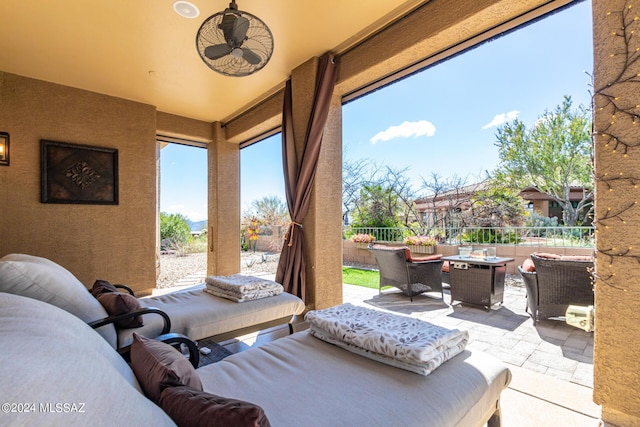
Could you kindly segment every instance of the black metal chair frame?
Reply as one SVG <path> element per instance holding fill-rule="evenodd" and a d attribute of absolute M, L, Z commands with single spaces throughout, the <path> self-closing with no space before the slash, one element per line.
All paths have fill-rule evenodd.
<path fill-rule="evenodd" d="M 111 316 L 88 323 L 88 325 L 94 329 L 110 324 L 114 324 L 119 321 L 132 319 L 143 314 L 156 314 L 161 316 L 164 321 L 164 325 L 160 335 L 155 337 L 149 337 L 166 343 L 180 350 L 181 345 L 184 344 L 188 350 L 190 363 L 197 369 L 199 362 L 199 352 L 195 342 L 182 334 L 170 333 L 171 327 L 171 321 L 168 315 L 164 311 L 151 307 L 144 307 L 124 314 Z M 130 359 L 130 346 L 117 348 L 118 353 L 128 362 Z M 125 285 L 113 285 L 118 288 L 123 289 L 134 297 L 134 293 L 130 288 Z"/>

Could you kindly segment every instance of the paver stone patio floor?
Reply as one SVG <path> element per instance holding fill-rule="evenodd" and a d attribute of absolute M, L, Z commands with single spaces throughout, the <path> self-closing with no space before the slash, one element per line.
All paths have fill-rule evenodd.
<path fill-rule="evenodd" d="M 397 290 L 388 290 L 379 295 L 377 290 L 344 284 L 343 297 L 344 302 L 382 309 L 413 316 L 446 327 L 469 330 L 470 338 L 468 348 L 475 349 L 491 354 L 507 363 L 566 381 L 593 388 L 593 334 L 568 325 L 562 320 L 541 320 L 534 326 L 531 318 L 525 310 L 526 302 L 526 290 L 520 287 L 505 286 L 504 303 L 500 306 L 495 306 L 489 311 L 480 307 L 455 302 L 451 306 L 450 295 L 446 289 L 444 300 L 432 298 L 441 295 L 436 293 L 415 296 L 412 301 Z"/>

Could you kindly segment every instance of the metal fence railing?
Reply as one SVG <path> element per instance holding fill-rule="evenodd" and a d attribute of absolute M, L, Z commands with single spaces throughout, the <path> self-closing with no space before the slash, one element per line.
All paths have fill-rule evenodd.
<path fill-rule="evenodd" d="M 373 227 L 346 227 L 343 234 L 345 238 L 349 238 L 354 235 L 359 234 L 372 235 L 377 242 L 402 242 L 407 232 L 407 229 L 397 228 Z"/>
<path fill-rule="evenodd" d="M 440 243 L 453 245 L 468 244 L 494 244 L 531 245 L 555 247 L 594 247 L 594 241 L 595 231 L 593 226 L 552 226 L 548 227 L 452 227 L 444 229 L 432 229 L 427 234 L 437 239 Z M 356 234 L 367 234 L 373 236 L 377 242 L 403 242 L 405 237 L 413 234 L 409 229 L 401 228 L 362 227 L 346 227 L 343 233 L 345 240 Z"/>

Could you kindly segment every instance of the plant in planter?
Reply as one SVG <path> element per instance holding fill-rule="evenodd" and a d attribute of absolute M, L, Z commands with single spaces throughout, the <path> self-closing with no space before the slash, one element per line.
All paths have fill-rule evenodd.
<path fill-rule="evenodd" d="M 412 252 L 419 253 L 434 253 L 437 242 L 433 237 L 427 236 L 408 236 L 404 239 L 404 243 L 409 246 Z"/>
<path fill-rule="evenodd" d="M 256 249 L 259 231 L 259 227 L 257 218 L 253 217 L 249 226 L 248 225 L 249 243 L 249 248 L 252 248 L 254 253 L 255 253 Z"/>
<path fill-rule="evenodd" d="M 356 234 L 351 237 L 351 239 L 355 244 L 356 242 L 356 247 L 361 248 L 366 248 L 369 244 L 374 242 L 375 241 L 375 237 L 373 235 L 369 234 Z"/>

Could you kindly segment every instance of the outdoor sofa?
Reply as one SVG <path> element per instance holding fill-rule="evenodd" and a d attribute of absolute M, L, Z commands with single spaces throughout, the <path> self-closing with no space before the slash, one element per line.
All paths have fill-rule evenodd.
<path fill-rule="evenodd" d="M 179 352 L 171 348 L 162 358 L 152 359 L 154 368 L 145 368 L 148 358 L 138 356 L 137 341 L 133 344 L 131 366 L 94 330 L 78 318 L 55 306 L 30 298 L 0 292 L 0 338 L 3 348 L 0 366 L 0 394 L 5 405 L 0 413 L 0 425 L 90 425 L 94 426 L 139 425 L 167 426 L 180 425 L 219 425 L 324 426 L 478 426 L 500 424 L 499 400 L 501 392 L 508 384 L 512 375 L 503 363 L 481 352 L 465 350 L 425 376 L 374 361 L 320 340 L 303 331 L 227 357 L 222 361 L 194 370 Z M 162 365 L 167 382 L 155 382 L 158 362 Z M 202 391 L 195 390 L 194 381 L 202 387 Z"/>
<path fill-rule="evenodd" d="M 527 291 L 527 309 L 531 316 L 535 325 L 539 319 L 565 316 L 567 308 L 571 305 L 589 306 L 594 304 L 593 276 L 594 260 L 592 256 L 572 255 L 561 255 L 539 252 L 530 254 L 530 259 L 525 260 L 518 270 L 522 277 Z"/>

